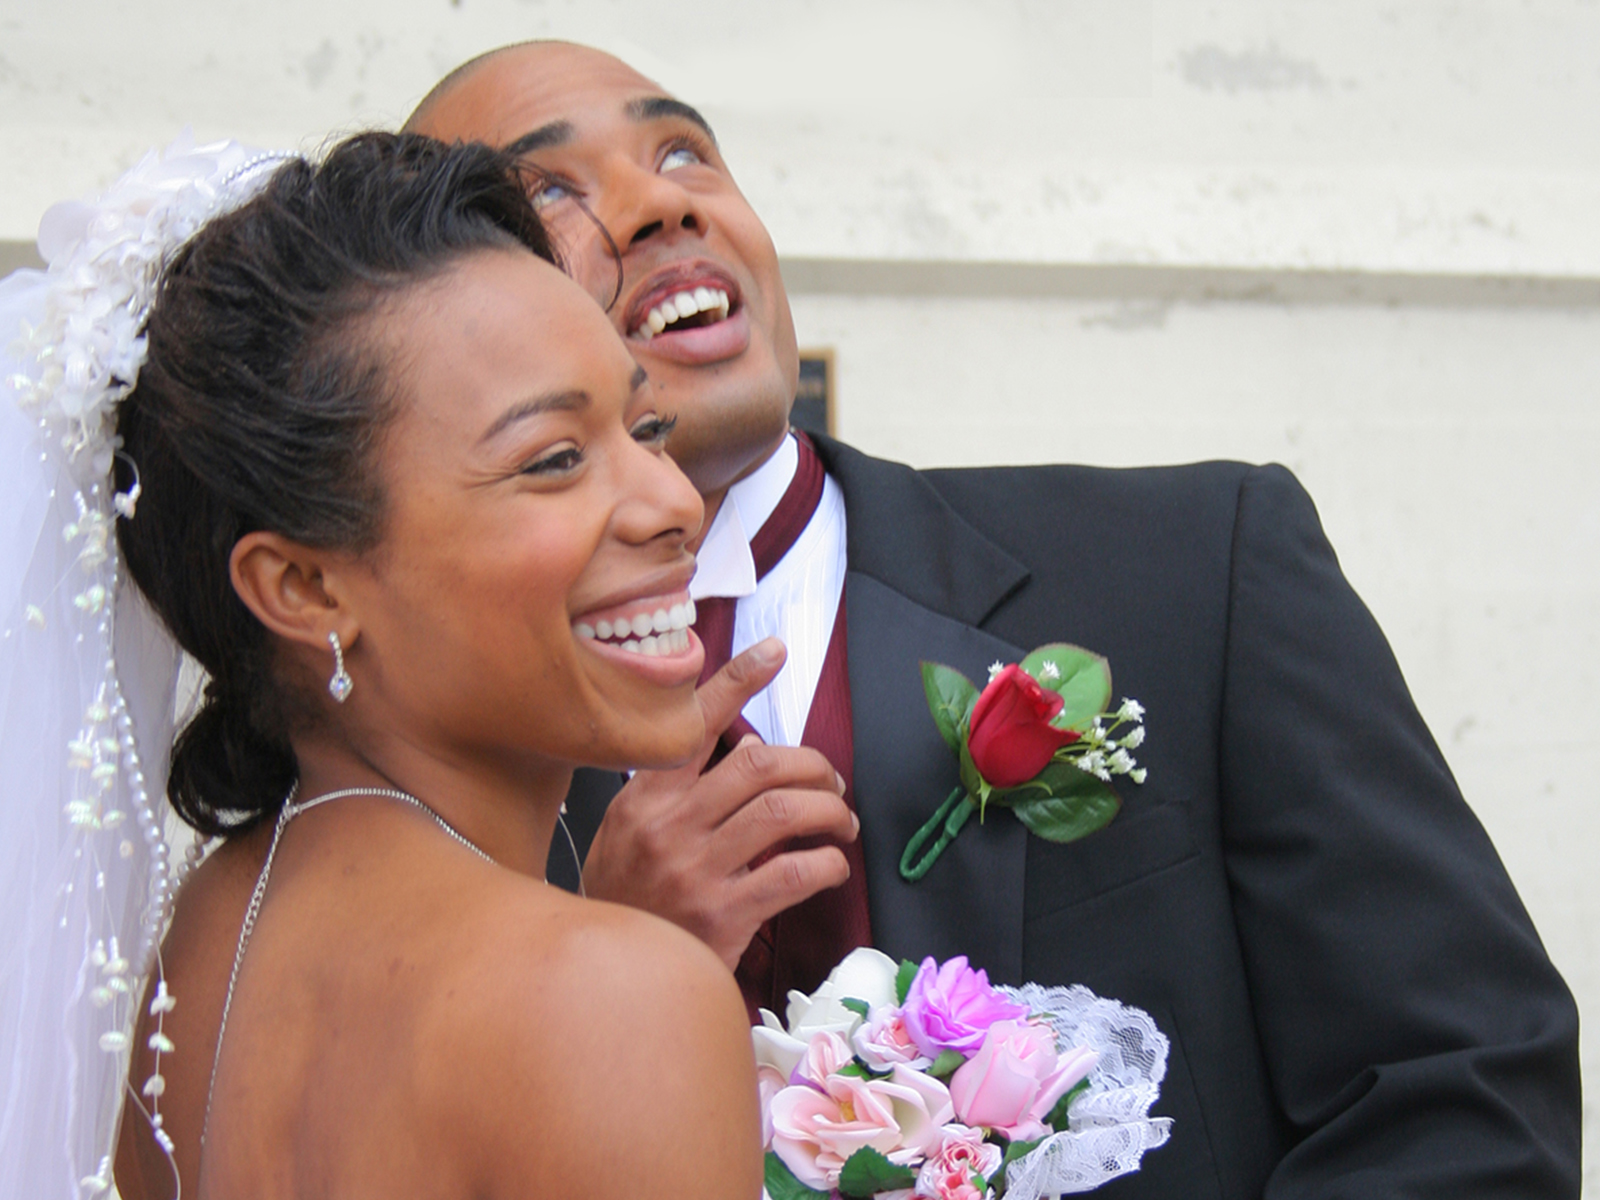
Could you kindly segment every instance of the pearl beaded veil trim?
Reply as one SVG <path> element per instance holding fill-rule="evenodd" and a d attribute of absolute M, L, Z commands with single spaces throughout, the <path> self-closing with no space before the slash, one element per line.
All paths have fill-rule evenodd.
<path fill-rule="evenodd" d="M 174 1049 L 159 1025 L 176 1000 L 160 981 L 155 955 L 179 874 L 163 838 L 165 765 L 172 738 L 179 653 L 153 614 L 121 576 L 112 522 L 135 517 L 139 487 L 114 495 L 111 480 L 115 404 L 131 390 L 145 355 L 143 327 L 159 275 L 171 254 L 208 219 L 252 195 L 283 156 L 261 155 L 233 142 L 196 147 L 187 135 L 90 200 L 55 206 L 41 222 L 39 248 L 48 270 L 15 272 L 0 282 L 0 504 L 7 516 L 0 538 L 0 930 L 0 1056 L 10 1071 L 0 1115 L 0 1195 L 75 1198 L 105 1193 L 137 1009 L 152 967 L 158 979 L 149 997 L 157 1072 L 133 1085 L 131 1099 L 147 1110 L 161 1143 L 159 1056 Z"/>

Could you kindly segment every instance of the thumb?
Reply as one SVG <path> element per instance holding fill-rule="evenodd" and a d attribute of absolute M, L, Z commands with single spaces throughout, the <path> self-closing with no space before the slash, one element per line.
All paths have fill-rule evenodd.
<path fill-rule="evenodd" d="M 786 658 L 786 648 L 777 637 L 768 637 L 730 660 L 699 688 L 696 694 L 702 707 L 708 741 L 712 743 L 725 731 L 753 695 L 768 685 L 781 668 Z"/>

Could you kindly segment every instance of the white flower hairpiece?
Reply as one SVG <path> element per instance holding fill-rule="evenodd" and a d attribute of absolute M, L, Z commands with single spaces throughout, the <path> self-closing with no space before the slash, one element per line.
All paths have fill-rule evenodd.
<path fill-rule="evenodd" d="M 23 408 L 38 415 L 52 439 L 60 444 L 80 481 L 103 478 L 112 466 L 114 407 L 133 387 L 146 356 L 144 326 L 163 266 L 205 221 L 250 198 L 284 154 L 258 152 L 233 141 L 196 146 L 188 132 L 163 151 L 154 151 L 97 198 L 52 206 L 41 221 L 38 246 L 50 269 L 45 312 L 37 326 L 24 325 L 16 353 L 25 369 L 10 381 Z M 137 496 L 116 505 L 118 512 L 131 506 Z"/>

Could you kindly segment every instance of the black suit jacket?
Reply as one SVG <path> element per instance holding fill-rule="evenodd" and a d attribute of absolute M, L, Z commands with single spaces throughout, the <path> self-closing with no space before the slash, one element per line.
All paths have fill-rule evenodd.
<path fill-rule="evenodd" d="M 875 944 L 894 957 L 966 955 L 999 982 L 1079 983 L 1149 1011 L 1173 1042 L 1158 1112 L 1174 1117 L 1172 1142 L 1145 1157 L 1143 1170 L 1103 1188 L 1107 1200 L 1160 1197 L 1578 1196 L 1580 1105 L 1576 1007 L 1415 708 L 1381 631 L 1343 578 L 1308 497 L 1284 468 L 1224 463 L 1124 471 L 1065 466 L 919 472 L 816 439 L 847 504 L 849 661 L 854 721 L 855 783 Z M 921 690 L 920 660 L 944 661 L 981 683 L 988 665 L 1050 641 L 1072 641 L 1109 657 L 1117 691 L 1146 705 L 1145 785 L 1118 780 L 1124 809 L 1105 830 L 1066 846 L 1031 837 L 1007 811 L 970 823 L 922 882 L 906 884 L 896 869 L 905 842 L 957 782 L 954 759 L 935 731 Z M 582 771 L 570 801 L 574 826 L 586 845 L 617 777 Z"/>

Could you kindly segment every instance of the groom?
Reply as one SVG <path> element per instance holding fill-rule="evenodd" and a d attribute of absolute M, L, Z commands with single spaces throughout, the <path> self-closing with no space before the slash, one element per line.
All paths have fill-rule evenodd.
<path fill-rule="evenodd" d="M 697 625 L 712 660 L 755 646 L 701 690 L 713 724 L 734 726 L 711 768 L 617 778 L 582 772 L 570 801 L 576 825 L 598 826 L 583 877 L 590 893 L 647 907 L 697 932 L 735 967 L 748 997 L 779 1008 L 786 986 L 813 987 L 824 964 L 868 939 L 895 957 L 967 955 L 1000 982 L 1080 983 L 1149 1011 L 1173 1042 L 1158 1112 L 1174 1117 L 1173 1140 L 1105 1193 L 1128 1197 L 1577 1196 L 1579 1184 L 1577 1014 L 1482 829 L 1471 815 L 1414 707 L 1382 634 L 1342 577 L 1308 498 L 1285 470 L 1230 464 L 1120 471 L 1067 467 L 916 472 L 817 437 L 814 448 L 786 433 L 796 374 L 795 336 L 771 240 L 735 186 L 703 117 L 615 59 L 582 47 L 544 42 L 507 48 L 468 63 L 434 89 L 407 127 L 445 138 L 475 138 L 513 149 L 536 173 L 533 194 L 580 280 L 609 312 L 678 424 L 671 450 L 707 499 Z M 1106 829 L 1066 846 L 1036 839 L 1005 811 L 971 823 L 922 881 L 907 884 L 897 870 L 902 847 L 956 782 L 955 764 L 925 709 L 918 662 L 943 661 L 981 682 L 987 668 L 1051 640 L 1078 643 L 1110 658 L 1118 690 L 1147 706 L 1146 783 L 1119 782 L 1123 810 Z M 790 649 L 782 672 L 771 652 L 773 634 Z"/>

